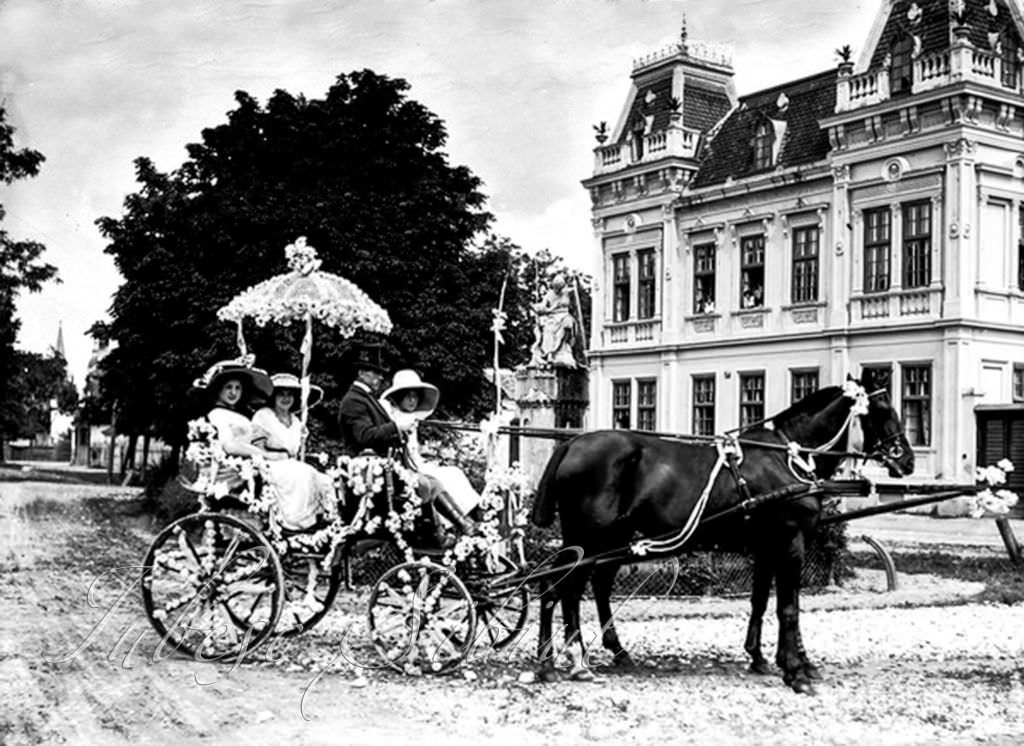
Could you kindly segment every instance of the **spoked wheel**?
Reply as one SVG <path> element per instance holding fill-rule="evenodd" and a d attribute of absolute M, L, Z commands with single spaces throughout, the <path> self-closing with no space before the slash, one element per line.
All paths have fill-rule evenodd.
<path fill-rule="evenodd" d="M 301 552 L 283 554 L 281 561 L 285 582 L 285 599 L 280 618 L 275 628 L 275 635 L 294 636 L 314 627 L 330 610 L 342 582 L 342 566 L 340 562 L 334 562 L 328 570 L 323 567 L 323 556 Z"/>
<path fill-rule="evenodd" d="M 166 644 L 198 660 L 234 661 L 255 649 L 269 637 L 280 615 L 283 604 L 285 583 L 278 555 L 259 530 L 238 518 L 218 513 L 197 513 L 179 519 L 162 530 L 148 550 L 143 566 L 141 582 L 144 607 L 151 624 Z"/>
<path fill-rule="evenodd" d="M 519 567 L 506 556 L 500 554 L 497 558 L 497 572 L 467 581 L 467 585 L 472 590 L 480 628 L 480 640 L 490 645 L 493 649 L 500 650 L 515 641 L 525 628 L 529 614 L 530 596 L 526 585 L 518 581 Z"/>
<path fill-rule="evenodd" d="M 444 566 L 423 562 L 407 562 L 394 567 L 383 574 L 373 587 L 368 606 L 369 633 L 374 647 L 386 663 L 397 670 L 408 673 L 440 673 L 455 669 L 470 652 L 475 639 L 476 619 L 475 605 L 466 587 L 456 575 Z"/>

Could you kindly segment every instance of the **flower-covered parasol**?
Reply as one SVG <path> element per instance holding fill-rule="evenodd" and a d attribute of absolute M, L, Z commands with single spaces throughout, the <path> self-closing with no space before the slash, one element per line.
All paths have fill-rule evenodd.
<path fill-rule="evenodd" d="M 312 320 L 316 319 L 339 332 L 344 337 L 350 337 L 359 329 L 388 335 L 393 327 L 387 312 L 352 282 L 340 276 L 320 271 L 321 262 L 315 249 L 306 243 L 305 236 L 284 248 L 290 272 L 275 276 L 245 290 L 217 312 L 220 320 L 236 322 L 238 330 L 238 341 L 241 354 L 247 353 L 242 327 L 244 318 L 251 318 L 261 327 L 271 322 L 288 324 L 304 320 L 306 327 L 302 347 L 301 391 L 302 395 L 302 425 L 306 425 L 310 385 L 308 370 L 312 347 Z"/>

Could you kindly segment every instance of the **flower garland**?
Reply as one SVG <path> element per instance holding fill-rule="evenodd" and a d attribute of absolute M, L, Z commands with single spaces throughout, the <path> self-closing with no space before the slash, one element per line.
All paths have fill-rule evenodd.
<path fill-rule="evenodd" d="M 527 506 L 533 493 L 530 477 L 516 461 L 509 468 L 495 467 L 488 470 L 478 509 L 480 513 L 480 519 L 477 523 L 477 532 L 473 535 L 463 535 L 442 559 L 443 565 L 452 566 L 476 556 L 492 562 L 498 555 L 503 553 L 503 545 L 510 544 L 519 548 L 518 556 L 522 556 L 522 543 L 527 523 Z"/>
<path fill-rule="evenodd" d="M 977 482 L 985 484 L 985 488 L 970 498 L 969 511 L 968 515 L 973 518 L 1006 515 L 1012 507 L 1016 505 L 1019 499 L 1017 494 L 1005 489 L 992 489 L 1006 483 L 1006 474 L 1014 469 L 1012 462 L 1004 458 L 995 465 L 975 469 L 975 478 Z"/>

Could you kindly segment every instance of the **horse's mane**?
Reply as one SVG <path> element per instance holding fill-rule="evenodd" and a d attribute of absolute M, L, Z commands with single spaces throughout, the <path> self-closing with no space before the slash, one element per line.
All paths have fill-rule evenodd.
<path fill-rule="evenodd" d="M 842 388 L 838 386 L 830 386 L 815 391 L 771 418 L 772 422 L 777 426 L 784 427 L 797 419 L 819 413 L 842 394 Z"/>

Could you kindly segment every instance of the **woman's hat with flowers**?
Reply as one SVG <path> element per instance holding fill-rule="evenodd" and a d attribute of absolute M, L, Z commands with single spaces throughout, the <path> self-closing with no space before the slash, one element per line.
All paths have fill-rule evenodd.
<path fill-rule="evenodd" d="M 254 356 L 249 355 L 230 360 L 221 361 L 210 366 L 204 374 L 193 381 L 193 388 L 204 391 L 215 396 L 226 381 L 233 378 L 241 380 L 252 394 L 270 395 L 273 389 L 272 381 L 266 371 L 253 366 Z"/>

